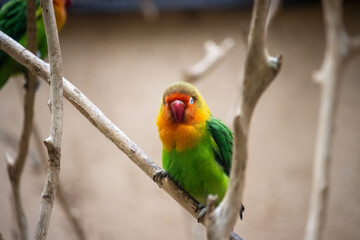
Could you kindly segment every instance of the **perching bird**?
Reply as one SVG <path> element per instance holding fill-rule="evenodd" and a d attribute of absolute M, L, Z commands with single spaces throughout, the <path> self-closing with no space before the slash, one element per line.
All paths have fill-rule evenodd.
<path fill-rule="evenodd" d="M 27 0 L 11 0 L 3 5 L 0 11 L 0 30 L 14 39 L 19 42 L 22 46 L 26 47 L 27 38 L 26 35 L 26 18 L 27 12 L 26 8 Z M 24 73 L 27 77 L 27 72 L 26 68 L 19 64 L 4 52 L 0 50 L 0 90 L 11 76 L 20 73 Z M 38 0 L 36 2 L 37 9 L 36 12 L 37 42 L 38 55 L 41 59 L 45 58 L 48 54 L 47 44 L 41 8 Z M 53 0 L 53 3 L 57 26 L 58 30 L 62 29 L 66 21 L 66 6 L 70 5 L 70 0 Z"/>
<path fill-rule="evenodd" d="M 200 93 L 193 85 L 183 82 L 177 82 L 166 89 L 163 95 L 159 113 L 157 117 L 157 124 L 159 135 L 163 145 L 162 160 L 164 171 L 159 171 L 154 175 L 154 179 L 168 175 L 187 192 L 192 196 L 200 203 L 199 207 L 201 210 L 198 219 L 198 221 L 203 217 L 206 211 L 205 204 L 209 194 L 218 195 L 218 203 L 222 200 L 225 194 L 229 180 L 229 176 L 232 158 L 232 150 L 233 136 L 231 130 L 219 120 L 213 117 L 206 103 Z M 244 209 L 243 205 L 240 212 L 240 219 Z"/>

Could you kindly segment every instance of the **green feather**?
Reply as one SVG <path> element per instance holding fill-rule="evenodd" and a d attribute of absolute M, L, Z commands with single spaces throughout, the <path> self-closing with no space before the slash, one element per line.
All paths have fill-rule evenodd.
<path fill-rule="evenodd" d="M 228 177 L 230 173 L 230 172 L 232 157 L 233 134 L 229 128 L 219 120 L 213 117 L 209 117 L 211 118 L 207 121 L 207 128 L 210 132 L 213 139 L 214 139 L 214 143 L 213 145 L 215 158 L 218 163 L 222 168 Z"/>
<path fill-rule="evenodd" d="M 15 40 L 19 42 L 22 46 L 26 47 L 26 0 L 11 0 L 2 6 L 0 10 L 0 30 Z M 28 74 L 26 68 L 19 64 L 10 57 L 7 54 L 0 50 L 0 90 L 11 76 L 20 73 Z M 47 57 L 47 52 L 46 37 L 41 12 L 39 1 L 36 1 L 37 7 L 36 17 L 37 35 L 37 47 L 41 58 Z"/>

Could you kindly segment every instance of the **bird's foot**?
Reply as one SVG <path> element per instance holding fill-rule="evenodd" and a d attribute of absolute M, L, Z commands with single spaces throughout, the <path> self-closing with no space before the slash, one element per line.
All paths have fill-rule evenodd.
<path fill-rule="evenodd" d="M 159 186 L 160 188 L 162 185 L 162 180 L 164 177 L 168 177 L 169 176 L 167 172 L 165 171 L 167 170 L 162 169 L 157 171 L 156 171 L 154 175 L 153 176 L 153 181 L 157 183 Z"/>
<path fill-rule="evenodd" d="M 200 211 L 198 216 L 197 219 L 198 223 L 200 223 L 200 222 L 204 217 L 207 211 L 207 209 L 206 205 L 202 204 L 200 204 L 196 207 L 195 212 L 196 213 L 198 211 Z"/>
<path fill-rule="evenodd" d="M 243 204 L 242 205 L 239 213 L 241 221 L 243 218 L 243 213 L 245 210 L 245 208 Z"/>

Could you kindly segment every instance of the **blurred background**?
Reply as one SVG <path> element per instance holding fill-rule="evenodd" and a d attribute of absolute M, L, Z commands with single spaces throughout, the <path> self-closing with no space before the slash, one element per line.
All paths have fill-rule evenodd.
<path fill-rule="evenodd" d="M 207 39 L 219 43 L 228 36 L 235 40 L 235 46 L 219 66 L 195 84 L 203 95 L 215 117 L 229 123 L 230 109 L 234 101 L 243 72 L 248 28 L 250 22 L 252 1 L 229 0 L 175 1 L 124 0 L 116 1 L 72 0 L 66 25 L 60 33 L 64 76 L 76 86 L 161 167 L 161 147 L 155 122 L 163 90 L 172 83 L 182 79 L 182 70 L 197 63 L 204 55 L 203 44 Z M 320 1 L 287 1 L 283 5 L 270 26 L 267 41 L 270 54 L 284 53 L 284 63 L 279 75 L 261 98 L 256 108 L 251 125 L 249 158 L 244 199 L 246 209 L 243 221 L 238 221 L 234 230 L 245 240 L 260 239 L 275 240 L 303 239 L 308 212 L 320 89 L 311 79 L 312 72 L 320 67 L 324 50 L 324 30 Z M 64 100 L 64 123 L 60 182 L 67 200 L 78 217 L 88 239 L 195 239 L 199 231 L 195 220 L 149 178 L 72 106 Z M 339 104 L 336 120 L 336 134 L 333 142 L 329 207 L 324 239 L 360 239 L 360 58 L 356 57 L 346 65 L 342 79 Z M 22 126 L 23 110 L 23 76 L 17 76 L 0 91 L 0 229 L 6 239 L 15 239 L 16 223 L 13 210 L 11 190 L 6 167 L 6 152 L 15 157 Z M 33 233 L 38 216 L 40 199 L 46 173 L 41 166 L 41 156 L 33 140 L 22 178 L 21 190 L 24 207 L 30 229 Z M 35 101 L 35 121 L 43 140 L 49 135 L 50 121 L 48 106 L 49 86 L 42 82 Z M 60 206 L 55 201 L 48 239 L 77 239 Z M 360 1 L 345 1 L 344 16 L 347 30 L 351 36 L 360 32 Z"/>

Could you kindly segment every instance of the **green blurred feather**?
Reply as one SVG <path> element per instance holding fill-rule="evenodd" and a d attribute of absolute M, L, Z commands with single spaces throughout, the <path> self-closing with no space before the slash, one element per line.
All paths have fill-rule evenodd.
<path fill-rule="evenodd" d="M 11 0 L 3 5 L 0 11 L 0 30 L 15 40 L 19 42 L 22 46 L 26 47 L 26 4 L 26 0 Z M 28 74 L 26 68 L 19 64 L 10 57 L 4 52 L 0 50 L 0 89 L 2 88 L 11 76 L 20 73 Z M 39 1 L 36 1 L 37 10 L 36 14 L 37 36 L 37 46 L 40 53 L 40 57 L 42 58 L 47 55 L 46 38 L 41 13 Z"/>

